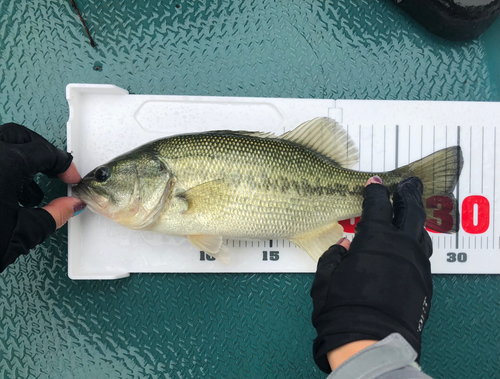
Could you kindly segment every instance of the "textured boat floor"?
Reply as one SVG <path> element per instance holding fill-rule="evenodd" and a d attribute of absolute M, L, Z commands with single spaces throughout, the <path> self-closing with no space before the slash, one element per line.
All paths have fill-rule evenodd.
<path fill-rule="evenodd" d="M 0 1 L 0 122 L 16 121 L 34 129 L 61 148 L 65 148 L 65 123 L 69 119 L 64 87 L 71 82 L 115 84 L 137 94 L 157 94 L 364 99 L 499 101 L 500 22 L 477 41 L 453 44 L 430 35 L 401 12 L 392 2 L 379 0 L 322 2 L 314 0 L 272 1 L 163 1 L 78 0 L 77 4 L 97 45 L 93 49 L 70 1 Z M 162 274 L 136 274 L 118 281 L 71 281 L 67 275 L 67 237 L 65 228 L 0 275 L 0 378 L 316 378 L 325 376 L 315 365 L 310 352 L 315 333 L 310 321 L 312 307 L 309 295 L 313 274 Z M 422 362 L 425 371 L 436 378 L 499 378 L 500 276 L 486 275 L 436 275 L 432 314 L 424 332 Z M 65 194 L 65 185 L 40 177 L 47 201 Z"/>

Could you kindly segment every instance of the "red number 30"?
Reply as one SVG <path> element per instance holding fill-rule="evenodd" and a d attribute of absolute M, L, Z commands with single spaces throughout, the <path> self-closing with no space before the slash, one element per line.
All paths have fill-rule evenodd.
<path fill-rule="evenodd" d="M 479 195 L 473 195 L 465 198 L 462 203 L 461 216 L 461 224 L 462 228 L 466 233 L 473 234 L 480 234 L 484 233 L 488 230 L 490 223 L 490 204 L 487 198 Z M 453 211 L 454 209 L 452 200 L 445 196 L 431 196 L 426 201 L 426 208 L 433 209 L 433 218 L 428 219 L 426 223 L 426 227 L 428 231 L 438 233 L 447 233 L 454 227 Z M 356 217 L 353 224 L 350 220 L 338 221 L 343 226 L 346 233 L 354 233 L 355 229 L 355 225 L 360 221 L 359 217 Z"/>
<path fill-rule="evenodd" d="M 488 199 L 483 196 L 477 195 L 466 197 L 462 203 L 461 221 L 462 229 L 469 234 L 482 234 L 488 230 L 490 222 L 490 207 Z M 434 209 L 433 215 L 435 219 L 428 219 L 426 225 L 429 231 L 445 233 L 450 231 L 453 227 L 454 220 L 452 215 L 453 207 L 453 203 L 448 197 L 442 196 L 435 196 L 427 199 L 426 204 L 426 208 Z"/>

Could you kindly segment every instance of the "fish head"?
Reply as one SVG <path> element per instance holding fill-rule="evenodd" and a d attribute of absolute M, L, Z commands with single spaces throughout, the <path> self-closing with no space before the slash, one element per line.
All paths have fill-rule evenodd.
<path fill-rule="evenodd" d="M 172 176 L 166 164 L 160 157 L 148 152 L 137 152 L 118 157 L 104 165 L 99 166 L 87 174 L 82 181 L 72 188 L 73 193 L 85 203 L 91 211 L 101 214 L 126 227 L 133 229 L 145 229 L 156 221 L 167 201 L 171 192 Z"/>

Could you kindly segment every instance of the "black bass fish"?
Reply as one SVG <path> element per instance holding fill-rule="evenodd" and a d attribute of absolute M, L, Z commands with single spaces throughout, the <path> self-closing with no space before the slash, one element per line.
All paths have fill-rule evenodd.
<path fill-rule="evenodd" d="M 452 194 L 463 166 L 463 157 L 459 146 L 449 147 L 405 166 L 383 173 L 361 172 L 349 169 L 358 159 L 357 149 L 341 126 L 329 118 L 316 118 L 278 137 L 271 133 L 232 131 L 216 131 L 179 135 L 153 141 L 118 157 L 92 171 L 73 189 L 73 193 L 84 201 L 92 211 L 99 213 L 128 228 L 184 236 L 196 247 L 225 263 L 229 262 L 229 249 L 224 243 L 225 238 L 287 239 L 305 251 L 316 261 L 333 244 L 343 237 L 343 228 L 337 221 L 361 215 L 363 190 L 368 178 L 378 174 L 392 193 L 403 178 L 417 175 L 425 185 L 423 199 L 430 221 L 427 226 L 438 232 L 455 232 L 458 227 L 458 212 L 446 209 L 451 220 L 433 219 L 433 212 L 444 206 L 457 210 L 456 200 Z"/>

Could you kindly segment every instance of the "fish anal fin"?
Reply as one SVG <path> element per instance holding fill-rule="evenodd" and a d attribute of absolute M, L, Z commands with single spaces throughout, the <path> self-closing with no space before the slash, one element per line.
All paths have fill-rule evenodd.
<path fill-rule="evenodd" d="M 350 168 L 358 162 L 359 156 L 358 151 L 354 143 L 342 126 L 332 119 L 327 117 L 321 117 L 305 122 L 294 129 L 278 137 L 281 139 L 292 141 L 305 147 L 334 161 L 339 167 Z"/>
<path fill-rule="evenodd" d="M 193 246 L 197 247 L 201 251 L 203 251 L 226 265 L 230 263 L 230 252 L 228 247 L 224 244 L 222 236 L 210 235 L 188 235 L 186 237 Z"/>
<path fill-rule="evenodd" d="M 313 260 L 317 262 L 323 253 L 331 246 L 338 242 L 343 236 L 343 228 L 337 221 L 320 229 L 297 236 L 289 239 L 290 241 L 309 254 Z"/>

